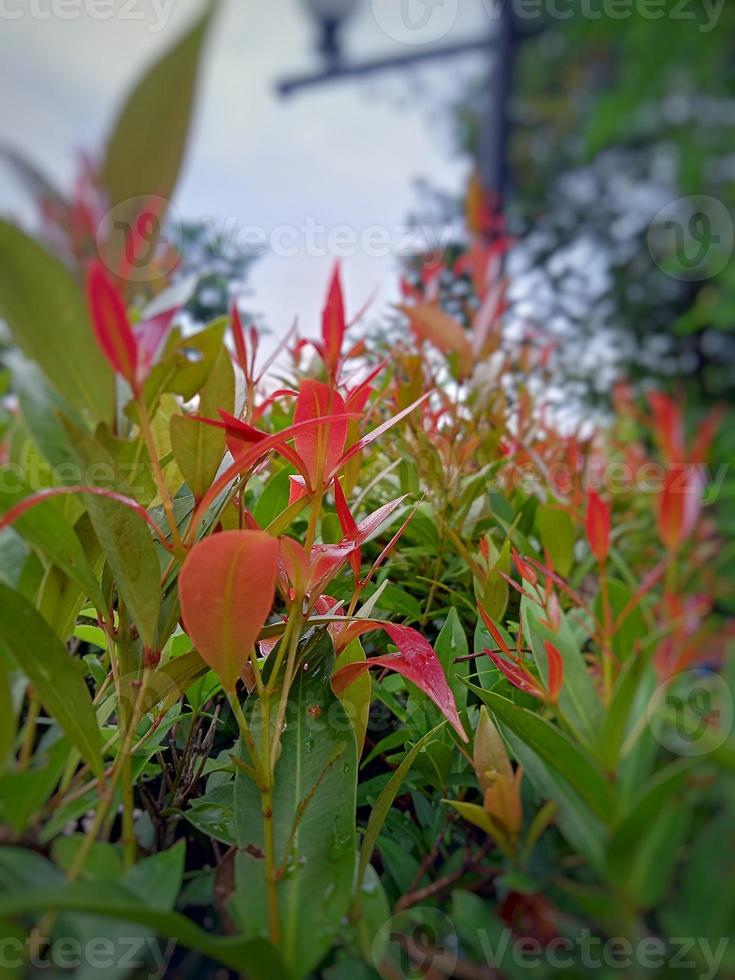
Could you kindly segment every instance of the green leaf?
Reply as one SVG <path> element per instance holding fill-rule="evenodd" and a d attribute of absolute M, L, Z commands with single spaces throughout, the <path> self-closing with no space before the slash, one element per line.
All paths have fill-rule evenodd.
<path fill-rule="evenodd" d="M 95 774 L 101 778 L 103 771 L 99 729 L 89 693 L 76 663 L 46 622 L 26 599 L 0 583 L 0 643 L 28 678 L 44 708 L 58 723 Z"/>
<path fill-rule="evenodd" d="M 20 230 L 0 220 L 0 317 L 6 320 L 18 344 L 31 359 L 38 363 L 51 382 L 71 406 L 88 410 L 96 420 L 112 421 L 114 407 L 114 378 L 110 368 L 94 340 L 92 329 L 82 292 L 65 267 Z"/>
<path fill-rule="evenodd" d="M 392 775 L 372 808 L 367 827 L 362 841 L 357 879 L 357 890 L 358 900 L 367 869 L 387 815 L 399 790 L 419 753 L 425 749 L 433 739 L 437 737 L 447 722 L 443 721 L 427 733 L 413 745 Z"/>
<path fill-rule="evenodd" d="M 467 695 L 467 690 L 465 686 L 459 679 L 469 677 L 469 661 L 455 662 L 457 658 L 466 656 L 468 652 L 467 640 L 456 608 L 452 606 L 438 635 L 434 648 L 443 668 L 453 695 L 458 711 L 462 711 L 466 705 Z"/>
<path fill-rule="evenodd" d="M 112 572 L 118 590 L 146 646 L 154 650 L 156 645 L 161 594 L 160 579 L 161 571 L 155 545 L 145 521 L 126 506 L 114 500 L 96 495 L 87 495 L 85 502 L 100 545 Z M 95 440 L 66 422 L 66 426 L 83 472 L 92 474 L 101 473 L 108 475 L 107 487 L 114 490 L 124 485 L 112 456 Z"/>
<path fill-rule="evenodd" d="M 155 195 L 168 200 L 172 196 L 179 174 L 188 135 L 202 47 L 214 6 L 208 2 L 205 11 L 179 40 L 144 74 L 128 97 L 117 119 L 107 143 L 105 159 L 101 170 L 101 182 L 108 195 L 110 206 L 115 207 L 142 196 Z"/>
<path fill-rule="evenodd" d="M 555 571 L 563 577 L 568 575 L 572 567 L 576 537 L 574 524 L 568 512 L 558 507 L 545 505 L 538 508 L 536 515 L 536 521 L 542 545 L 550 554 Z"/>
<path fill-rule="evenodd" d="M 170 422 L 170 434 L 172 447 L 176 461 L 187 484 L 197 498 L 201 498 L 214 479 L 226 449 L 224 431 L 183 415 L 172 415 Z M 204 417 L 217 419 L 217 409 L 221 408 L 231 413 L 233 408 L 235 392 L 235 381 L 231 360 L 226 348 L 222 347 L 214 367 L 200 394 L 199 414 Z"/>
<path fill-rule="evenodd" d="M 614 653 L 623 663 L 631 658 L 632 654 L 639 652 L 648 635 L 644 617 L 640 605 L 632 609 L 616 629 L 612 638 L 612 645 Z M 612 620 L 615 621 L 632 599 L 634 594 L 633 589 L 616 579 L 608 579 L 608 594 Z M 598 593 L 594 606 L 594 613 L 599 622 L 604 622 L 603 616 L 602 595 Z"/>
<path fill-rule="evenodd" d="M 274 977 L 287 977 L 283 962 L 270 944 L 260 939 L 247 940 L 240 936 L 219 937 L 199 927 L 184 915 L 149 907 L 143 902 L 137 892 L 120 884 L 106 882 L 83 882 L 30 889 L 15 889 L 0 900 L 0 917 L 9 918 L 19 915 L 57 911 L 62 912 L 81 912 L 150 927 L 163 937 L 176 939 L 187 948 L 200 952 L 239 973 L 245 968 L 249 977 L 255 980 L 270 980 Z"/>
<path fill-rule="evenodd" d="M 500 724 L 499 728 L 514 757 L 522 768 L 524 773 L 541 798 L 553 801 L 558 807 L 556 823 L 571 848 L 584 857 L 598 874 L 603 874 L 605 865 L 605 853 L 604 849 L 605 831 L 602 823 L 587 804 L 571 785 L 506 726 Z"/>
<path fill-rule="evenodd" d="M 208 672 L 209 668 L 197 651 L 192 650 L 173 659 L 159 667 L 150 677 L 143 705 L 144 714 L 150 711 L 157 705 L 162 704 L 161 713 L 166 713 L 172 705 L 184 695 L 191 685 Z"/>
<path fill-rule="evenodd" d="M 521 613 L 525 636 L 529 640 L 541 678 L 546 684 L 548 676 L 548 666 L 545 645 L 546 639 L 557 648 L 563 658 L 564 668 L 564 677 L 558 704 L 571 724 L 583 735 L 589 744 L 595 743 L 602 712 L 602 706 L 590 676 L 587 664 L 579 648 L 566 616 L 562 612 L 559 628 L 555 631 L 543 623 L 544 613 L 538 603 L 524 595 L 521 601 Z"/>
<path fill-rule="evenodd" d="M 600 756 L 609 770 L 613 770 L 617 765 L 628 728 L 632 710 L 640 690 L 641 681 L 648 671 L 651 650 L 630 658 L 624 664 L 614 686 L 611 700 L 603 724 L 599 739 Z"/>
<path fill-rule="evenodd" d="M 364 746 L 370 710 L 372 682 L 369 671 L 365 670 L 338 695 L 340 701 L 352 723 L 356 739 L 358 760 L 361 756 Z M 364 661 L 366 657 L 360 640 L 356 639 L 349 643 L 339 658 L 339 668 L 351 663 Z"/>
<path fill-rule="evenodd" d="M 11 675 L 10 665 L 0 651 L 0 776 L 4 773 L 8 763 L 11 750 L 14 742 L 16 730 L 16 715 L 12 698 Z"/>
<path fill-rule="evenodd" d="M 266 482 L 253 509 L 254 518 L 261 527 L 265 528 L 288 507 L 290 486 L 289 469 L 281 468 L 274 473 Z"/>
<path fill-rule="evenodd" d="M 127 871 L 121 881 L 122 885 L 139 896 L 140 901 L 149 907 L 163 911 L 173 911 L 181 886 L 185 857 L 185 840 L 179 840 L 170 848 L 152 855 L 146 858 Z"/>
<path fill-rule="evenodd" d="M 492 692 L 468 683 L 468 687 L 489 707 L 495 718 L 514 733 L 549 767 L 559 774 L 585 801 L 603 822 L 609 823 L 614 818 L 614 802 L 611 787 L 591 757 L 575 745 L 568 736 L 551 724 L 537 715 Z"/>
<path fill-rule="evenodd" d="M 303 977 L 315 968 L 329 948 L 348 909 L 352 892 L 356 855 L 355 824 L 357 757 L 352 725 L 330 686 L 334 656 L 330 637 L 324 632 L 308 654 L 308 670 L 300 669 L 289 695 L 289 711 L 275 774 L 273 808 L 276 860 L 286 873 L 277 883 L 282 937 L 279 950 L 294 976 Z M 239 849 L 236 860 L 236 911 L 247 938 L 267 934 L 266 893 L 263 829 L 260 792 L 244 772 L 237 771 L 235 805 Z M 251 727 L 261 730 L 258 704 L 251 715 Z"/>
<path fill-rule="evenodd" d="M 97 579 L 87 561 L 83 548 L 75 531 L 68 523 L 61 508 L 55 500 L 49 499 L 28 510 L 15 522 L 14 527 L 27 541 L 46 555 L 64 572 L 81 587 L 99 610 L 104 610 L 106 605 Z M 0 513 L 4 513 L 17 503 L 32 495 L 33 491 L 16 476 L 11 468 L 0 471 Z"/>

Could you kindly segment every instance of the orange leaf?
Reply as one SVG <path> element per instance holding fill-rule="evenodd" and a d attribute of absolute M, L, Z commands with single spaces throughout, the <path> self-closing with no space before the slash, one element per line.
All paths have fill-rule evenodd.
<path fill-rule="evenodd" d="M 474 359 L 471 344 L 465 331 L 457 321 L 438 306 L 430 303 L 420 303 L 413 306 L 400 305 L 399 309 L 410 319 L 413 331 L 422 340 L 432 344 L 444 353 L 454 353 L 457 357 L 459 371 L 462 376 L 468 376 L 473 371 Z"/>
<path fill-rule="evenodd" d="M 187 632 L 202 658 L 219 676 L 225 689 L 233 692 L 241 671 L 271 610 L 274 598 L 279 549 L 278 540 L 262 531 L 239 530 L 219 533 L 200 541 L 189 554 L 179 575 L 179 594 L 183 619 Z"/>

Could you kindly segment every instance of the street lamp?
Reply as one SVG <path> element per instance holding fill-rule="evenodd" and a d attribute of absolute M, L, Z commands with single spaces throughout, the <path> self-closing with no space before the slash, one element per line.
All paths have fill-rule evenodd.
<path fill-rule="evenodd" d="M 303 0 L 311 16 L 318 22 L 321 32 L 319 50 L 328 62 L 333 65 L 340 60 L 340 50 L 338 40 L 338 33 L 343 23 L 354 11 L 359 0 Z"/>

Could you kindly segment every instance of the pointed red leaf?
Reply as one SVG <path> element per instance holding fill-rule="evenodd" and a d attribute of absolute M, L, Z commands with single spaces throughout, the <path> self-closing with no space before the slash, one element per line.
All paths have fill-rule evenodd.
<path fill-rule="evenodd" d="M 346 418 L 341 420 L 325 422 L 323 426 L 319 426 L 300 433 L 295 438 L 296 449 L 307 470 L 312 488 L 315 489 L 320 476 L 324 483 L 328 482 L 329 476 L 337 465 L 343 452 L 347 434 L 348 423 Z M 298 397 L 294 417 L 294 424 L 346 412 L 345 405 L 341 396 L 324 383 L 308 379 L 302 382 Z"/>
<path fill-rule="evenodd" d="M 653 425 L 662 453 L 669 462 L 680 462 L 684 457 L 685 438 L 683 416 L 679 406 L 669 397 L 660 392 L 655 391 L 648 394 L 648 401 L 653 414 Z"/>
<path fill-rule="evenodd" d="M 89 269 L 87 277 L 87 297 L 96 341 L 110 365 L 135 388 L 137 383 L 138 350 L 136 340 L 131 328 L 123 300 L 115 287 L 109 279 L 101 263 L 93 262 Z"/>
<path fill-rule="evenodd" d="M 144 377 L 148 372 L 162 346 L 175 315 L 178 311 L 178 307 L 173 307 L 143 321 L 136 325 L 134 333 L 138 349 L 138 370 Z"/>
<path fill-rule="evenodd" d="M 346 327 L 344 303 L 340 277 L 340 266 L 337 261 L 334 267 L 325 305 L 322 314 L 322 343 L 325 362 L 329 368 L 333 369 L 336 365 L 340 355 Z"/>
<path fill-rule="evenodd" d="M 590 490 L 588 494 L 586 518 L 586 533 L 589 546 L 592 553 L 599 562 L 605 562 L 609 550 L 611 523 L 611 512 L 609 504 L 606 504 L 594 490 Z"/>
<path fill-rule="evenodd" d="M 190 552 L 181 570 L 179 578 L 179 595 L 183 620 L 188 634 L 202 658 L 219 676 L 226 691 L 234 690 L 241 671 L 271 610 L 274 598 L 279 548 L 278 540 L 264 532 L 252 530 L 240 530 L 219 533 L 200 541 Z"/>
<path fill-rule="evenodd" d="M 672 552 L 677 550 L 692 533 L 699 519 L 701 508 L 701 500 L 705 485 L 704 475 L 700 466 L 680 464 L 668 468 L 660 494 L 658 521 L 660 537 L 667 549 Z"/>
<path fill-rule="evenodd" d="M 509 682 L 519 689 L 541 699 L 545 699 L 544 691 L 529 672 L 524 668 L 507 660 L 496 652 L 485 648 L 484 651 Z"/>
<path fill-rule="evenodd" d="M 412 683 L 428 696 L 450 722 L 462 740 L 468 740 L 460 721 L 453 696 L 445 677 L 441 663 L 431 645 L 421 634 L 411 628 L 377 621 L 367 621 L 358 625 L 360 634 L 379 627 L 384 629 L 398 649 L 399 653 L 369 658 L 368 660 L 346 665 L 336 671 L 332 680 L 334 691 L 339 693 L 355 680 L 363 670 L 376 666 L 396 671 Z"/>
<path fill-rule="evenodd" d="M 409 406 L 379 425 L 368 433 L 346 450 L 336 466 L 326 475 L 326 479 L 330 478 L 338 471 L 355 455 L 360 452 L 410 414 L 430 397 L 431 392 L 427 392 Z"/>
<path fill-rule="evenodd" d="M 563 658 L 557 648 L 546 639 L 545 646 L 548 662 L 548 692 L 550 701 L 554 704 L 557 700 L 563 682 L 564 668 Z"/>
<path fill-rule="evenodd" d="M 502 634 L 496 625 L 481 605 L 478 605 L 478 610 L 483 621 L 490 634 L 501 651 L 508 656 L 512 656 L 510 649 Z"/>
<path fill-rule="evenodd" d="M 232 308 L 231 321 L 232 334 L 238 363 L 243 372 L 247 377 L 249 369 L 244 331 L 238 309 L 235 303 Z"/>

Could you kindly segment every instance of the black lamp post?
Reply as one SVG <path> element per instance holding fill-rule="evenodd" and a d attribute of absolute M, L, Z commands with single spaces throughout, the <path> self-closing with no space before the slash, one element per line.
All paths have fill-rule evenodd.
<path fill-rule="evenodd" d="M 340 59 L 341 52 L 338 35 L 345 20 L 354 12 L 360 0 L 304 0 L 309 12 L 319 25 L 321 32 L 319 43 L 319 50 L 330 66 L 335 66 Z"/>
<path fill-rule="evenodd" d="M 302 0 L 320 29 L 319 49 L 325 60 L 324 68 L 313 73 L 282 79 L 277 86 L 282 97 L 327 82 L 398 69 L 425 61 L 464 55 L 474 51 L 493 51 L 487 104 L 480 141 L 478 165 L 485 190 L 493 194 L 497 206 L 502 209 L 507 188 L 507 150 L 509 131 L 508 106 L 518 45 L 523 37 L 518 31 L 512 3 L 504 1 L 495 20 L 495 30 L 479 37 L 451 44 L 417 47 L 402 54 L 349 63 L 343 59 L 339 42 L 339 32 L 346 19 L 354 12 L 362 0 Z"/>

